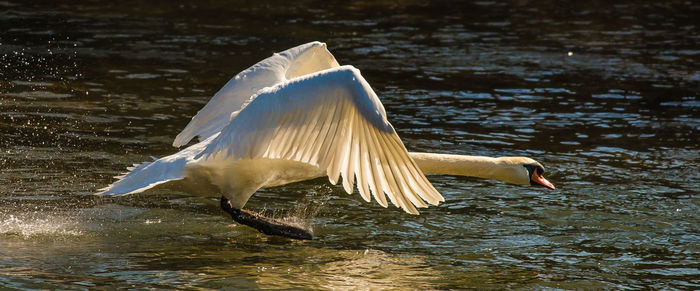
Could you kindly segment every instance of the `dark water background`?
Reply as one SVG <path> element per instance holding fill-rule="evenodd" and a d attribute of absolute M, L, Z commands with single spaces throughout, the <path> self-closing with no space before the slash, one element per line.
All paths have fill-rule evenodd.
<path fill-rule="evenodd" d="M 700 289 L 700 99 L 700 4 L 696 1 L 581 1 L 555 4 L 536 1 L 436 1 L 428 5 L 418 1 L 204 1 L 32 1 L 0 0 L 0 287 L 82 289 L 95 287 L 190 288 L 460 289 L 464 288 L 585 289 Z M 232 75 L 273 53 L 312 40 L 325 41 L 340 63 L 357 66 L 384 102 L 389 118 L 410 150 L 493 156 L 526 154 L 544 163 L 555 191 L 462 177 L 436 176 L 430 178 L 447 201 L 413 216 L 350 196 L 324 178 L 260 191 L 247 206 L 252 209 L 318 211 L 310 221 L 318 238 L 307 243 L 268 237 L 232 223 L 219 209 L 217 199 L 196 198 L 180 193 L 154 193 L 104 199 L 91 195 L 131 164 L 172 153 L 171 140 Z"/>

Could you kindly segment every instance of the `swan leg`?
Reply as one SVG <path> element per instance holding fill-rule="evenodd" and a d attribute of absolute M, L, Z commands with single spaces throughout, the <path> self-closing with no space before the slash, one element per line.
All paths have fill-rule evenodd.
<path fill-rule="evenodd" d="M 232 207 L 228 199 L 222 196 L 221 199 L 221 208 L 232 216 L 233 220 L 239 223 L 256 229 L 260 232 L 269 235 L 275 235 L 295 239 L 311 240 L 314 237 L 312 232 L 290 224 L 278 219 L 269 218 L 264 216 L 261 214 L 247 210 Z"/>

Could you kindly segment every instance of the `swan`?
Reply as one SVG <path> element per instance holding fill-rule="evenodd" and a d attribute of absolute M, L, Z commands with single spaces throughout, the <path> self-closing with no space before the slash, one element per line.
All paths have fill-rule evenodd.
<path fill-rule="evenodd" d="M 234 76 L 193 118 L 173 142 L 173 146 L 181 148 L 197 136 L 200 141 L 171 155 L 132 166 L 114 183 L 100 190 L 99 195 L 122 195 L 142 192 L 155 187 L 178 190 L 201 196 L 221 196 L 221 208 L 230 214 L 235 221 L 255 228 L 264 233 L 302 239 L 312 239 L 311 233 L 298 227 L 243 209 L 250 197 L 259 189 L 327 176 L 334 186 L 342 177 L 342 187 L 350 195 L 356 187 L 362 199 L 369 202 L 372 198 L 385 208 L 391 203 L 409 213 L 418 214 L 418 209 L 445 201 L 424 174 L 460 175 L 500 180 L 508 183 L 556 188 L 543 176 L 544 168 L 539 162 L 527 157 L 488 157 L 408 152 L 387 117 L 382 103 L 358 69 L 348 65 L 340 66 L 323 42 L 311 42 L 274 54 Z"/>

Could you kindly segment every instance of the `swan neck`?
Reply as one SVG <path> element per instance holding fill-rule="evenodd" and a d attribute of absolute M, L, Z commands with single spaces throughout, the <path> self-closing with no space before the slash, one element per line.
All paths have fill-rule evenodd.
<path fill-rule="evenodd" d="M 472 156 L 428 153 L 410 153 L 410 155 L 424 174 L 430 174 L 453 175 L 475 177 L 489 179 L 504 180 L 510 180 L 506 172 L 507 168 L 502 162 L 500 158 L 487 157 L 483 156 Z"/>

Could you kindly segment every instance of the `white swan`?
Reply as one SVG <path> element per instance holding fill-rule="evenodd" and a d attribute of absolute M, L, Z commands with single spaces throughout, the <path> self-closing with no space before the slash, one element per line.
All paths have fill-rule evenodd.
<path fill-rule="evenodd" d="M 240 212 L 248 200 L 258 189 L 326 176 L 335 185 L 341 176 L 343 187 L 347 193 L 352 193 L 355 184 L 363 200 L 370 201 L 372 197 L 385 208 L 389 205 L 387 199 L 408 213 L 418 214 L 417 208 L 427 207 L 426 203 L 436 205 L 444 199 L 425 177 L 423 173 L 461 175 L 495 179 L 515 184 L 538 185 L 555 189 L 543 176 L 544 166 L 530 158 L 520 157 L 493 158 L 408 152 L 387 119 L 383 105 L 358 70 L 351 66 L 340 66 L 322 42 L 312 42 L 276 54 L 239 73 L 224 86 L 175 139 L 173 146 L 183 146 L 197 135 L 202 141 L 169 156 L 137 165 L 111 185 L 101 190 L 100 194 L 109 195 L 138 193 L 158 186 L 181 190 L 197 195 L 222 195 L 222 206 L 235 220 L 267 233 L 285 235 L 259 223 L 269 225 L 270 219 Z"/>

